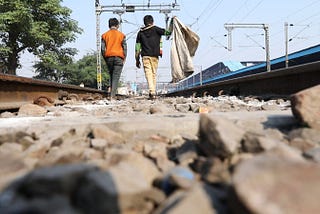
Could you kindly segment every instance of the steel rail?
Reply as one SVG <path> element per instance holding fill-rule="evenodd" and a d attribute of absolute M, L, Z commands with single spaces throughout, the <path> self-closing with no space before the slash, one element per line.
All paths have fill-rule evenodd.
<path fill-rule="evenodd" d="M 223 94 L 242 96 L 271 96 L 286 97 L 299 91 L 316 85 L 320 84 L 320 61 L 279 69 L 268 72 L 260 73 L 236 78 L 212 83 L 187 89 L 186 90 L 176 91 L 169 93 L 165 96 L 207 96 L 205 95 L 217 96 Z"/>
<path fill-rule="evenodd" d="M 3 111 L 3 110 L 16 109 L 27 103 L 33 103 L 37 99 L 41 97 L 46 97 L 49 101 L 54 102 L 61 100 L 63 96 L 68 96 L 72 95 L 77 99 L 82 99 L 86 98 L 90 96 L 95 97 L 100 97 L 102 98 L 106 96 L 106 91 L 83 87 L 72 85 L 55 83 L 55 82 L 46 81 L 23 77 L 15 76 L 14 75 L 0 74 L 0 110 Z"/>

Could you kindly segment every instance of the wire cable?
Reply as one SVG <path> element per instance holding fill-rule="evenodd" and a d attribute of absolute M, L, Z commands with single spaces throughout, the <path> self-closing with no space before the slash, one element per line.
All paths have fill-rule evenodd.
<path fill-rule="evenodd" d="M 216 5 L 211 11 L 207 17 L 207 19 L 206 19 L 202 22 L 200 26 L 204 26 L 204 25 L 209 19 L 213 13 L 220 5 L 223 1 L 224 0 L 219 0 Z M 198 30 L 198 32 L 200 28 L 199 26 Z"/>
<path fill-rule="evenodd" d="M 196 19 L 191 25 L 190 23 L 190 27 L 191 27 L 195 24 L 199 22 L 200 18 L 207 12 L 208 9 L 209 11 L 209 8 L 213 7 L 215 3 L 219 1 L 220 0 L 218 0 L 215 2 L 210 1 L 209 3 L 205 8 Z"/>
<path fill-rule="evenodd" d="M 298 38 L 296 37 L 308 28 L 311 26 L 309 25 L 307 25 L 296 34 L 291 38 L 290 37 L 289 42 L 293 40 L 294 38 Z"/>
<path fill-rule="evenodd" d="M 239 8 L 238 6 L 238 10 L 226 21 L 226 23 L 230 22 L 230 20 L 234 18 L 241 10 L 247 3 L 249 0 L 246 0 Z"/>
<path fill-rule="evenodd" d="M 264 0 L 260 0 L 256 5 L 256 6 L 251 9 L 241 20 L 240 18 L 240 22 L 241 22 L 245 19 L 259 6 Z"/>

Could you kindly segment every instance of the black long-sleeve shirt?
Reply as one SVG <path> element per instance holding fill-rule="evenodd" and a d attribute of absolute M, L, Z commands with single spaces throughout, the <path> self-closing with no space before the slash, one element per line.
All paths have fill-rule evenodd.
<path fill-rule="evenodd" d="M 141 29 L 138 33 L 136 40 L 136 44 L 140 44 L 142 46 L 137 48 L 142 48 L 141 49 L 141 56 L 149 56 L 156 57 L 160 56 L 160 46 L 161 36 L 166 35 L 166 30 L 162 28 L 152 25 L 153 26 L 148 26 Z M 137 49 L 135 50 L 138 51 Z"/>

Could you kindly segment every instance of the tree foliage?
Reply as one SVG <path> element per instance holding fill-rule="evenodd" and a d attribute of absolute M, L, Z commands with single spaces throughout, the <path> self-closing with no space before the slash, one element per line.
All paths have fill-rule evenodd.
<path fill-rule="evenodd" d="M 97 70 L 96 53 L 92 53 L 94 54 L 88 54 L 76 62 L 71 65 L 70 64 L 66 70 L 68 78 L 65 82 L 65 83 L 77 85 L 83 83 L 86 87 L 97 88 Z M 109 83 L 109 74 L 108 74 L 106 65 L 102 62 L 101 64 L 102 68 L 102 76 L 103 90 Z"/>
<path fill-rule="evenodd" d="M 7 73 L 12 74 L 16 74 L 16 69 L 20 66 L 19 62 L 20 56 L 23 51 L 28 51 L 34 54 L 41 60 L 42 66 L 51 65 L 51 67 L 47 70 L 48 74 L 52 68 L 71 60 L 71 57 L 76 54 L 76 50 L 71 48 L 64 47 L 65 43 L 72 42 L 76 39 L 76 35 L 83 31 L 78 27 L 78 23 L 70 18 L 71 10 L 66 7 L 61 6 L 62 0 L 0 0 L 0 63 L 6 67 Z"/>
<path fill-rule="evenodd" d="M 73 55 L 73 54 L 72 50 L 64 49 L 65 50 L 61 50 L 58 52 L 48 51 L 42 56 L 42 60 L 34 65 L 36 75 L 34 78 L 62 83 L 68 80 L 69 77 L 67 72 L 66 71 L 69 65 L 73 63 L 71 57 L 68 56 Z M 70 51 L 72 52 L 67 52 Z"/>
<path fill-rule="evenodd" d="M 57 59 L 63 63 L 59 64 L 45 63 L 41 62 L 35 65 L 36 71 L 35 71 L 37 75 L 33 77 L 35 78 L 67 84 L 80 85 L 82 82 L 86 87 L 97 88 L 97 74 L 96 67 L 97 69 L 96 57 L 96 53 L 92 53 L 86 55 L 78 61 L 74 62 L 70 62 L 66 61 L 68 59 Z M 102 63 L 102 82 L 104 86 L 108 85 L 109 77 L 105 63 Z M 53 57 L 62 57 L 63 53 L 62 56 L 57 55 Z"/>

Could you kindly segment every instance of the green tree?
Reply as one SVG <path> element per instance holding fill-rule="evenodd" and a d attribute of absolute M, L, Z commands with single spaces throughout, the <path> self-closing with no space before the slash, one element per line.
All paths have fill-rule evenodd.
<path fill-rule="evenodd" d="M 83 30 L 78 27 L 78 23 L 70 18 L 71 10 L 66 7 L 61 6 L 62 0 L 0 0 L 0 61 L 6 68 L 7 73 L 16 75 L 16 70 L 20 65 L 19 60 L 22 52 L 27 51 L 34 54 L 41 60 L 42 66 L 42 72 L 45 66 L 52 65 L 46 72 L 50 72 L 54 66 L 58 66 L 64 63 L 64 60 L 69 60 L 76 54 L 76 50 L 71 48 L 65 48 L 64 45 L 69 42 L 73 42 L 76 38 L 76 34 L 80 34 Z M 63 57 L 60 55 L 65 54 Z"/>
<path fill-rule="evenodd" d="M 73 62 L 72 63 L 72 58 L 69 56 L 73 54 L 72 50 L 66 49 L 63 50 L 60 50 L 60 52 L 46 52 L 44 56 L 43 54 L 42 60 L 33 66 L 35 68 L 35 72 L 37 75 L 33 77 L 33 78 L 62 83 L 66 82 L 70 78 L 70 74 L 67 71 L 70 66 Z M 70 51 L 72 52 L 67 52 Z"/>
<path fill-rule="evenodd" d="M 76 62 L 67 66 L 65 66 L 65 72 L 64 77 L 65 75 L 66 79 L 63 83 L 78 85 L 80 85 L 82 82 L 86 87 L 97 88 L 97 74 L 96 70 L 97 66 L 96 59 L 96 53 L 92 53 L 86 55 L 82 58 Z M 109 76 L 109 75 L 107 71 L 107 68 L 104 62 L 102 62 L 102 78 L 103 88 L 104 90 L 107 84 L 108 86 Z"/>

